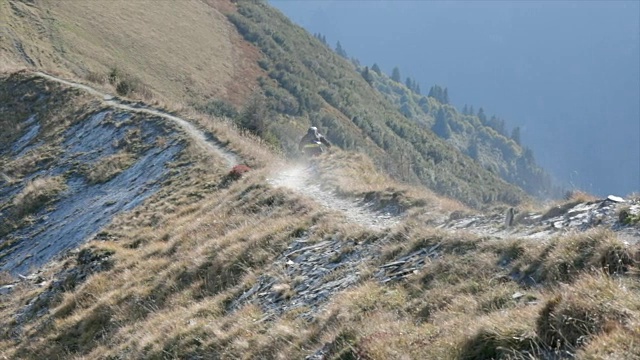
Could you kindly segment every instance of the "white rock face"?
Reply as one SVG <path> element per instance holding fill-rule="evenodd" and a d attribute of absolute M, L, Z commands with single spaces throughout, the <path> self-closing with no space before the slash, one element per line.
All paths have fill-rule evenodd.
<path fill-rule="evenodd" d="M 626 201 L 622 198 L 617 196 L 611 195 L 610 194 L 607 198 L 607 200 L 618 203 L 625 203 Z"/>

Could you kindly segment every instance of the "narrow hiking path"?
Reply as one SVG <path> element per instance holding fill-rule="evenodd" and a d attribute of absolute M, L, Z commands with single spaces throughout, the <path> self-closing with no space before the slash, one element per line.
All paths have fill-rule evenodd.
<path fill-rule="evenodd" d="M 350 221 L 375 230 L 382 230 L 393 226 L 399 221 L 399 217 L 392 214 L 376 211 L 371 208 L 371 205 L 363 202 L 357 202 L 339 197 L 331 192 L 322 189 L 319 183 L 314 180 L 313 170 L 311 167 L 303 165 L 295 165 L 278 171 L 275 176 L 267 181 L 274 186 L 285 187 L 312 198 L 317 202 L 327 209 L 341 212 Z"/>
<path fill-rule="evenodd" d="M 311 198 L 327 209 L 343 213 L 348 220 L 368 228 L 379 230 L 391 227 L 399 221 L 398 217 L 388 213 L 382 213 L 371 209 L 369 204 L 356 202 L 339 197 L 328 191 L 323 190 L 318 183 L 314 181 L 312 171 L 303 165 L 295 165 L 276 172 L 275 177 L 269 180 L 271 185 L 286 187 Z M 33 72 L 43 78 L 85 91 L 101 99 L 106 104 L 115 108 L 133 112 L 142 113 L 165 118 L 175 123 L 202 148 L 217 155 L 225 160 L 230 168 L 241 163 L 239 157 L 222 146 L 214 139 L 208 139 L 204 133 L 188 121 L 181 118 L 156 109 L 128 105 L 116 97 L 99 91 L 87 85 L 62 79 L 42 72 Z"/>
<path fill-rule="evenodd" d="M 83 90 L 96 96 L 101 98 L 105 104 L 119 109 L 156 116 L 162 117 L 171 121 L 178 125 L 186 134 L 196 141 L 199 146 L 212 153 L 214 153 L 224 159 L 230 168 L 240 163 L 239 158 L 233 153 L 220 146 L 215 139 L 208 140 L 206 135 L 189 122 L 183 119 L 159 110 L 149 108 L 129 106 L 117 98 L 111 95 L 103 93 L 89 86 L 74 82 L 69 81 L 41 72 L 35 72 L 35 74 L 46 79 L 64 84 L 71 87 Z"/>

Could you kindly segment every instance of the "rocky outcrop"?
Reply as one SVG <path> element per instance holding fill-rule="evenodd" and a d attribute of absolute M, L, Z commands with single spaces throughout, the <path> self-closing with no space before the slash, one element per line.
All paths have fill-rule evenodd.
<path fill-rule="evenodd" d="M 1 287 L 10 289 L 24 283 L 45 289 L 33 298 L 28 300 L 26 304 L 14 317 L 16 325 L 13 330 L 13 336 L 17 336 L 24 325 L 35 319 L 49 314 L 50 308 L 60 301 L 63 293 L 73 290 L 87 279 L 92 274 L 111 269 L 113 265 L 112 251 L 94 248 L 86 248 L 82 250 L 74 250 L 68 253 L 63 270 L 51 276 L 47 275 L 47 270 L 43 269 L 28 276 L 21 276 L 17 282 Z M 6 295 L 0 293 L 0 296 Z"/>
<path fill-rule="evenodd" d="M 453 230 L 464 230 L 483 235 L 488 235 L 502 238 L 507 237 L 528 238 L 539 239 L 571 231 L 584 231 L 596 227 L 604 227 L 609 228 L 618 233 L 618 237 L 629 243 L 636 243 L 640 241 L 640 228 L 626 224 L 620 220 L 619 215 L 622 211 L 636 217 L 640 212 L 640 199 L 632 199 L 626 200 L 616 196 L 610 196 L 605 199 L 585 202 L 568 202 L 562 205 L 554 206 L 544 213 L 525 212 L 513 214 L 510 222 L 512 226 L 506 226 L 506 220 L 505 215 L 498 213 L 483 215 L 477 215 L 457 218 L 440 225 L 440 227 Z"/>
<path fill-rule="evenodd" d="M 407 254 L 402 254 L 380 265 L 383 245 L 389 242 L 391 234 L 382 234 L 369 241 L 358 242 L 337 237 L 314 243 L 308 243 L 308 235 L 294 240 L 283 254 L 279 257 L 265 274 L 259 277 L 252 287 L 245 289 L 231 303 L 228 309 L 234 311 L 248 303 L 258 304 L 267 314 L 264 320 L 295 309 L 303 309 L 301 316 L 311 320 L 325 302 L 338 292 L 353 286 L 366 279 L 374 279 L 382 283 L 400 281 L 419 272 L 429 260 L 441 256 L 440 244 L 418 249 Z M 547 212 L 550 216 L 540 213 L 517 214 L 515 209 L 508 209 L 512 216 L 511 227 L 505 226 L 504 214 L 500 212 L 485 215 L 453 216 L 438 226 L 444 229 L 469 231 L 480 235 L 499 238 L 509 237 L 536 240 L 570 231 L 584 231 L 597 226 L 611 228 L 629 243 L 638 243 L 640 239 L 640 227 L 623 225 L 616 216 L 622 207 L 632 214 L 640 214 L 640 200 L 616 201 L 609 198 L 597 201 L 571 204 L 560 211 L 552 209 Z M 362 274 L 360 270 L 364 262 L 368 265 L 377 264 L 377 271 L 372 274 Z"/>
<path fill-rule="evenodd" d="M 22 275 L 33 267 L 38 268 L 65 251 L 76 247 L 88 239 L 120 212 L 131 210 L 158 190 L 162 179 L 168 174 L 167 164 L 174 159 L 183 146 L 173 130 L 169 129 L 152 117 L 140 117 L 130 113 L 105 110 L 92 114 L 88 114 L 84 120 L 64 131 L 60 145 L 62 150 L 48 165 L 30 174 L 19 183 L 0 183 L 0 193 L 4 193 L 9 204 L 0 214 L 0 222 L 15 216 L 10 202 L 13 197 L 28 185 L 31 180 L 43 177 L 61 176 L 65 179 L 66 191 L 62 193 L 57 201 L 33 214 L 33 221 L 12 231 L 0 240 L 3 244 L 0 254 L 0 270 Z M 124 168 L 100 182 L 91 181 L 87 174 L 107 159 L 122 151 L 129 153 L 134 160 Z M 41 145 L 36 135 L 39 128 L 38 120 L 28 121 L 23 136 L 13 146 L 17 158 Z"/>

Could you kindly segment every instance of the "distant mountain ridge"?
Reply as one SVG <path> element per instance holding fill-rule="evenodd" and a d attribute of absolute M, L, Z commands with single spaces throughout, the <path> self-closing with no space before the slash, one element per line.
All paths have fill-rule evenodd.
<path fill-rule="evenodd" d="M 461 113 L 453 106 L 448 104 L 448 91 L 434 84 L 427 96 L 421 95 L 416 91 L 382 73 L 371 70 L 367 67 L 358 66 L 359 70 L 377 90 L 386 95 L 399 109 L 405 116 L 426 127 L 430 128 L 439 136 L 475 160 L 488 170 L 498 174 L 505 180 L 524 189 L 527 193 L 540 198 L 558 197 L 562 195 L 560 188 L 554 186 L 550 177 L 535 161 L 533 151 L 520 143 L 520 128 L 514 128 L 510 137 L 506 133 L 503 121 L 493 117 L 489 120 L 480 107 L 477 114 L 466 106 Z"/>

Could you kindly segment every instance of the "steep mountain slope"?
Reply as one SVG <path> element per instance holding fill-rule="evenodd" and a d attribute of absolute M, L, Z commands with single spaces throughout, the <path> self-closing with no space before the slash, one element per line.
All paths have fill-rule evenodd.
<path fill-rule="evenodd" d="M 224 141 L 203 146 L 199 129 L 177 125 L 170 115 L 148 115 L 153 109 L 128 110 L 104 106 L 104 96 L 36 75 L 23 73 L 2 78 L 5 128 L 16 129 L 3 144 L 1 160 L 15 180 L 1 189 L 27 189 L 27 177 L 55 173 L 69 187 L 43 199 L 46 208 L 35 208 L 34 218 L 8 231 L 21 234 L 22 229 L 45 227 L 20 240 L 28 246 L 46 245 L 47 236 L 95 233 L 81 249 L 65 253 L 35 273 L 15 280 L 4 274 L 0 280 L 0 355 L 23 359 L 206 358 L 447 358 L 478 359 L 528 357 L 634 358 L 640 352 L 637 343 L 640 315 L 637 275 L 640 258 L 640 199 L 574 200 L 543 213 L 513 213 L 505 228 L 502 211 L 481 215 L 419 189 L 398 187 L 362 156 L 340 152 L 319 159 L 306 169 L 270 167 L 244 174 L 244 179 L 228 175 L 229 162 L 216 155 Z M 260 142 L 217 129 L 215 136 L 229 139 L 228 146 L 246 150 L 238 154 L 260 165 L 274 160 L 273 154 L 260 153 Z M 133 154 L 120 173 L 112 170 L 97 178 L 105 185 L 92 184 L 92 170 L 123 149 Z M 16 166 L 29 152 L 48 148 L 56 153 L 39 166 Z M 127 197 L 124 207 L 113 196 L 124 195 L 139 177 L 150 186 L 135 189 L 145 200 Z M 3 252 L 12 260 L 14 242 L 3 240 Z M 59 238 L 47 246 L 58 251 L 67 239 Z M 102 217 L 87 217 L 95 208 L 105 212 Z M 92 202 L 86 203 L 86 190 L 96 194 Z M 339 195 L 322 189 L 327 187 L 343 189 Z M 79 219 L 80 226 L 57 231 Z M 37 266 L 41 255 L 26 259 Z M 361 220 L 368 215 L 385 221 Z M 363 194 L 347 201 L 345 194 Z"/>
<path fill-rule="evenodd" d="M 511 137 L 507 135 L 504 122 L 494 116 L 490 120 L 481 108 L 477 114 L 472 114 L 468 109 L 460 112 L 449 104 L 443 93 L 446 89 L 436 86 L 431 87 L 430 96 L 423 96 L 401 83 L 394 81 L 383 73 L 378 73 L 365 67 L 359 67 L 359 70 L 373 86 L 388 97 L 400 110 L 404 115 L 422 125 L 431 129 L 439 136 L 475 160 L 488 170 L 498 174 L 505 180 L 520 187 L 530 194 L 542 198 L 558 197 L 562 195 L 561 190 L 553 185 L 549 176 L 535 161 L 532 150 L 521 145 L 519 137 L 519 129 L 514 129 Z"/>
<path fill-rule="evenodd" d="M 251 95 L 239 110 L 222 94 L 205 108 L 237 115 L 233 120 L 199 114 L 198 100 L 172 114 L 151 104 L 111 96 L 119 87 L 107 84 L 79 85 L 69 78 L 28 71 L 0 74 L 0 266 L 10 273 L 0 272 L 0 357 L 12 359 L 208 359 L 212 358 L 323 359 L 458 358 L 462 359 L 583 357 L 632 359 L 639 354 L 640 290 L 638 282 L 640 199 L 574 199 L 543 212 L 491 203 L 491 199 L 517 200 L 522 194 L 482 169 L 431 134 L 397 113 L 396 107 L 370 88 L 358 86 L 363 79 L 327 49 L 330 66 L 339 76 L 309 78 L 300 101 L 279 76 L 308 75 L 306 70 L 279 73 L 269 69 L 268 77 L 257 80 L 267 96 Z M 394 165 L 393 158 L 375 138 L 396 139 L 387 129 L 418 131 L 412 141 L 394 140 L 419 154 L 424 148 L 442 159 L 423 170 L 415 164 L 408 171 L 431 172 L 435 185 L 451 177 L 455 194 L 466 202 L 487 206 L 482 214 L 419 186 L 402 185 L 380 169 Z M 274 150 L 272 134 L 286 147 L 310 121 L 320 114 L 332 114 L 331 136 L 338 144 L 342 133 L 348 149 L 350 135 L 360 144 L 353 152 L 339 149 L 307 162 L 293 163 Z M 163 2 L 199 8 L 204 4 L 231 17 L 253 17 L 262 37 L 272 23 L 250 11 L 265 11 L 282 27 L 287 21 L 259 3 L 240 2 L 241 16 L 232 3 L 222 2 Z M 19 47 L 34 62 L 57 58 L 58 72 L 71 72 L 58 50 L 48 50 L 26 37 L 19 37 L 20 47 L 11 42 L 1 56 L 22 62 Z M 31 23 L 33 14 L 46 14 L 58 5 L 38 0 L 0 2 L 11 9 L 11 22 Z M 287 106 L 315 98 L 309 89 L 326 89 L 339 93 L 335 106 L 321 96 L 319 112 L 286 113 Z M 371 108 L 370 120 L 343 121 L 360 103 Z M 101 22 L 111 18 L 104 2 L 83 2 L 65 7 L 68 11 L 99 3 Z M 247 132 L 258 114 L 266 115 L 268 123 Z M 165 79 L 159 71 L 155 91 L 161 92 Z M 295 56 L 285 62 L 296 68 L 301 64 Z M 314 42 L 289 45 L 304 50 Z M 282 33 L 302 31 L 295 27 L 284 27 Z M 176 85 L 189 80 L 175 79 L 166 84 Z"/>
<path fill-rule="evenodd" d="M 328 138 L 344 149 L 356 149 L 367 154 L 382 168 L 397 178 L 417 181 L 442 194 L 454 197 L 475 207 L 495 200 L 515 204 L 524 197 L 523 192 L 507 183 L 421 126 L 403 116 L 392 103 L 368 84 L 350 62 L 334 53 L 316 38 L 294 25 L 278 11 L 260 2 L 238 2 L 236 12 L 226 13 L 242 35 L 260 49 L 264 55 L 259 64 L 268 74 L 269 78 L 262 78 L 260 83 L 271 109 L 287 116 L 275 116 L 265 124 L 252 124 L 259 132 L 274 135 L 288 150 L 294 148 L 291 126 L 297 126 L 301 130 L 310 123 L 318 126 L 327 133 Z M 292 124 L 292 117 L 297 120 Z"/>
<path fill-rule="evenodd" d="M 125 76 L 135 79 L 144 89 L 139 95 L 158 97 L 163 100 L 180 103 L 198 102 L 211 97 L 222 98 L 239 106 L 249 94 L 260 71 L 257 65 L 258 52 L 246 45 L 218 9 L 198 0 L 184 1 L 180 3 L 150 1 L 67 1 L 43 0 L 30 1 L 2 0 L 0 4 L 0 52 L 4 58 L 15 63 L 51 71 L 56 71 L 103 82 L 107 75 L 115 69 Z"/>
<path fill-rule="evenodd" d="M 395 106 L 368 85 L 349 62 L 330 51 L 312 36 L 290 22 L 279 12 L 259 2 L 244 1 L 234 4 L 224 1 L 203 2 L 195 0 L 179 4 L 165 2 L 151 6 L 149 2 L 64 2 L 41 0 L 33 2 L 2 0 L 3 15 L 9 25 L 1 47 L 4 55 L 26 65 L 74 74 L 123 94 L 174 104 L 234 117 L 238 123 L 292 154 L 296 142 L 310 123 L 317 125 L 340 147 L 366 152 L 377 165 L 397 178 L 421 183 L 442 194 L 452 196 L 470 205 L 481 206 L 495 200 L 515 204 L 524 199 L 524 193 L 501 179 L 398 112 Z"/>

